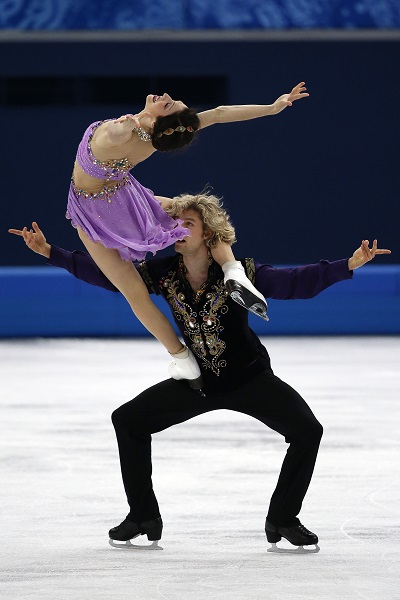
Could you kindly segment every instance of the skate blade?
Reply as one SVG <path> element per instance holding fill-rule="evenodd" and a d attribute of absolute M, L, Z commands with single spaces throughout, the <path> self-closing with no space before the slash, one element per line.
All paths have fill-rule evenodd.
<path fill-rule="evenodd" d="M 252 304 L 247 304 L 243 299 L 241 294 L 237 291 L 232 291 L 229 297 L 242 307 L 259 317 L 266 321 L 269 321 L 269 317 L 268 317 L 264 306 L 260 302 L 256 302 Z"/>
<path fill-rule="evenodd" d="M 195 390 L 201 392 L 203 385 L 204 385 L 203 382 L 202 376 L 201 376 L 196 379 L 190 379 L 187 380 L 190 387 Z"/>
<path fill-rule="evenodd" d="M 305 546 L 299 546 L 296 548 L 282 548 L 277 546 L 276 543 L 271 543 L 271 547 L 267 549 L 267 552 L 275 553 L 288 554 L 308 554 L 317 553 L 321 550 L 317 543 L 314 548 L 309 548 L 308 546 L 304 547 Z"/>
<path fill-rule="evenodd" d="M 266 321 L 269 321 L 269 318 L 265 312 L 261 310 L 261 311 L 257 309 L 256 305 L 254 305 L 248 309 L 249 311 L 250 312 L 254 314 L 260 318 Z"/>
<path fill-rule="evenodd" d="M 151 545 L 136 545 L 132 544 L 130 540 L 120 543 L 116 542 L 110 538 L 109 541 L 110 546 L 118 549 L 127 550 L 163 550 L 163 548 L 158 545 L 158 541 L 153 541 Z"/>

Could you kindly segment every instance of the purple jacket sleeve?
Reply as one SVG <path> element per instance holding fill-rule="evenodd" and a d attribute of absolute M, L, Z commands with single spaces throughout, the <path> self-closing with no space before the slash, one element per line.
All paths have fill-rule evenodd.
<path fill-rule="evenodd" d="M 266 298 L 279 299 L 303 299 L 312 298 L 330 286 L 338 282 L 352 278 L 353 272 L 348 270 L 348 259 L 344 259 L 331 262 L 322 259 L 318 264 L 313 264 L 299 267 L 285 268 L 274 268 L 269 265 L 263 265 L 255 262 L 255 284 L 257 288 Z"/>
<path fill-rule="evenodd" d="M 75 251 L 71 252 L 63 249 L 53 245 L 52 244 L 51 249 L 50 257 L 48 261 L 49 265 L 63 268 L 76 277 L 90 284 L 115 292 L 119 291 L 100 270 L 89 254 L 79 251 Z"/>

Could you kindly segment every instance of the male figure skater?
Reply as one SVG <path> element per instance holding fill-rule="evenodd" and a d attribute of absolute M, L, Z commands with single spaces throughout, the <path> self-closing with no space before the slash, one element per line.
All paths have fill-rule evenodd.
<path fill-rule="evenodd" d="M 169 213 L 183 220 L 183 225 L 191 231 L 191 236 L 176 242 L 174 256 L 150 259 L 136 266 L 150 293 L 160 294 L 168 303 L 184 341 L 196 356 L 204 381 L 202 393 L 190 388 L 186 381 L 170 379 L 157 383 L 114 411 L 112 418 L 117 437 L 123 482 L 129 506 L 129 513 L 123 522 L 109 531 L 110 542 L 127 541 L 144 534 L 155 543 L 161 538 L 163 524 L 152 484 L 151 435 L 201 414 L 217 409 L 228 409 L 250 415 L 284 436 L 289 445 L 266 517 L 265 533 L 274 550 L 278 550 L 276 544 L 283 537 L 299 548 L 314 546 L 318 552 L 318 537 L 302 525 L 298 516 L 311 479 L 322 434 L 322 427 L 302 397 L 273 373 L 267 350 L 249 327 L 247 311 L 230 299 L 225 289 L 223 272 L 211 257 L 210 248 L 218 240 L 234 243 L 235 234 L 228 215 L 217 198 L 207 193 L 192 196 L 185 195 L 175 198 Z M 365 239 L 352 257 L 332 262 L 325 261 L 301 267 L 276 269 L 247 258 L 242 262 L 248 276 L 266 298 L 285 299 L 312 298 L 336 282 L 352 278 L 352 272 L 374 258 L 376 254 L 389 254 L 389 250 L 379 250 L 375 239 L 371 249 Z M 70 252 L 48 244 L 37 224 L 33 222 L 33 230 L 9 230 L 13 234 L 21 235 L 32 250 L 47 257 L 49 264 L 67 269 L 73 275 L 89 283 L 114 291 L 118 291 L 101 272 L 88 254 L 78 251 Z"/>

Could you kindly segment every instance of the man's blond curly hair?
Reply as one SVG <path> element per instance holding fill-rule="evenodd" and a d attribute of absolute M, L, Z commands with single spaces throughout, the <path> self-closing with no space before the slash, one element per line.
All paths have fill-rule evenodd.
<path fill-rule="evenodd" d="M 203 222 L 205 232 L 210 232 L 211 236 L 206 242 L 207 246 L 211 248 L 215 247 L 218 242 L 223 242 L 231 245 L 236 241 L 235 230 L 230 221 L 230 217 L 223 207 L 221 199 L 206 190 L 196 195 L 186 194 L 182 194 L 173 198 L 172 205 L 165 211 L 172 217 L 178 217 L 182 211 L 191 209 L 196 211 L 200 216 Z"/>

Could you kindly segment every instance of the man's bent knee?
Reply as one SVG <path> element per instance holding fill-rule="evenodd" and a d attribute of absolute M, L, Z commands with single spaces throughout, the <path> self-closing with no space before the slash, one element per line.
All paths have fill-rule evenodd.
<path fill-rule="evenodd" d="M 320 421 L 315 420 L 312 424 L 308 431 L 308 437 L 310 441 L 314 444 L 319 444 L 321 440 L 323 433 L 323 426 L 318 422 Z"/>
<path fill-rule="evenodd" d="M 127 412 L 124 407 L 127 405 L 123 405 L 113 411 L 111 417 L 112 422 L 115 429 L 119 428 L 120 429 L 127 428 L 133 420 L 133 415 L 131 410 L 128 418 Z"/>
<path fill-rule="evenodd" d="M 323 426 L 315 419 L 309 420 L 305 423 L 299 424 L 294 436 L 289 436 L 285 439 L 288 442 L 296 440 L 304 445 L 309 446 L 318 446 L 321 440 L 323 433 Z"/>
<path fill-rule="evenodd" d="M 120 426 L 120 425 L 123 421 L 120 408 L 118 408 L 112 412 L 111 419 L 112 423 L 115 429 L 116 428 Z"/>

